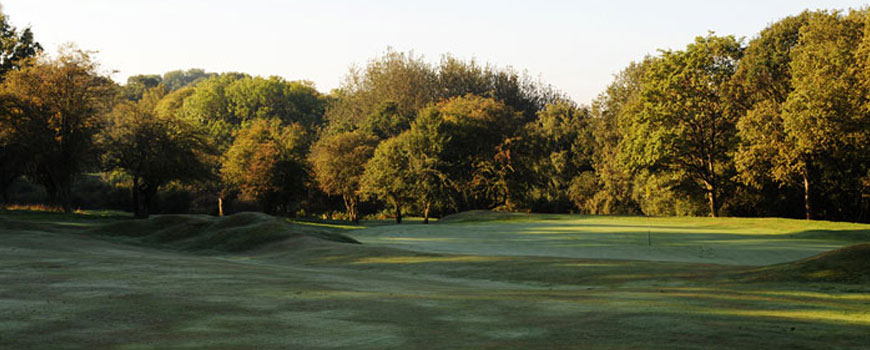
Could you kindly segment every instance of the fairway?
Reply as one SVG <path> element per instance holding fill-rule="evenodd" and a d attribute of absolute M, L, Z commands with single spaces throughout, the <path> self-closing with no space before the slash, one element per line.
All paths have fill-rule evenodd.
<path fill-rule="evenodd" d="M 764 265 L 799 260 L 855 242 L 870 240 L 867 225 L 825 222 L 811 222 L 783 219 L 705 218 L 662 218 L 511 214 L 495 220 L 450 220 L 440 225 L 399 225 L 355 232 L 351 235 L 365 243 L 420 251 L 495 256 L 528 256 L 663 261 L 736 265 Z"/>
<path fill-rule="evenodd" d="M 584 348 L 617 349 L 752 349 L 797 348 L 862 349 L 870 343 L 870 291 L 865 270 L 856 282 L 826 279 L 819 272 L 769 277 L 777 269 L 759 266 L 790 262 L 870 240 L 870 226 L 780 219 L 596 217 L 528 214 L 464 213 L 427 226 L 414 223 L 360 227 L 300 222 L 286 223 L 257 213 L 220 219 L 194 216 L 166 216 L 138 222 L 115 216 L 15 213 L 0 215 L 0 349 L 569 349 Z M 258 232 L 257 245 L 238 239 Z M 342 234 L 364 244 L 343 243 Z"/>

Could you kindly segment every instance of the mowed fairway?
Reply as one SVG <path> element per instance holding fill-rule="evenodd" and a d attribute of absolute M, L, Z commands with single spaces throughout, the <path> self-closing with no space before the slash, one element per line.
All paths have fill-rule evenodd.
<path fill-rule="evenodd" d="M 258 248 L 234 251 L 230 235 L 277 225 L 259 216 L 249 216 L 250 221 L 183 216 L 156 218 L 179 229 L 151 235 L 145 231 L 156 228 L 117 217 L 15 213 L 0 216 L 0 349 L 576 349 L 580 348 L 621 349 L 762 349 L 785 348 L 866 349 L 870 343 L 870 286 L 866 275 L 833 278 L 837 271 L 809 270 L 786 274 L 764 265 L 789 262 L 870 240 L 870 226 L 780 219 L 635 218 L 467 213 L 428 226 L 415 223 L 358 228 L 297 222 L 282 228 L 295 233 L 278 240 L 264 239 Z M 340 232 L 365 244 L 341 243 L 320 239 Z M 221 233 L 204 237 L 214 228 Z"/>

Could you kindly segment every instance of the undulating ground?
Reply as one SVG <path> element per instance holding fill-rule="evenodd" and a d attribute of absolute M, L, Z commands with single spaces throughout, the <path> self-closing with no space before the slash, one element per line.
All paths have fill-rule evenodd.
<path fill-rule="evenodd" d="M 249 212 L 224 218 L 200 216 L 158 216 L 148 220 L 133 220 L 110 213 L 79 215 L 21 212 L 0 213 L 0 349 L 612 349 L 865 349 L 870 347 L 870 243 L 870 225 L 775 219 L 598 217 L 563 215 L 530 215 L 477 212 L 459 214 L 430 225 L 379 223 L 362 228 L 349 226 L 287 221 Z"/>

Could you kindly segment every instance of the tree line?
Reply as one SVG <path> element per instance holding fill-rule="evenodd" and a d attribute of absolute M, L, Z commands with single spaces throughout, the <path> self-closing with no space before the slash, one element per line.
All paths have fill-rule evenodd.
<path fill-rule="evenodd" d="M 500 67 L 446 55 L 433 64 L 416 55 L 391 50 L 348 72 L 339 89 L 320 93 L 312 83 L 236 73 L 210 73 L 197 69 L 131 77 L 123 86 L 111 81 L 87 52 L 69 46 L 54 57 L 44 54 L 28 28 L 19 31 L 2 16 L 0 69 L 0 195 L 10 202 L 9 189 L 37 183 L 49 204 L 68 211 L 82 204 L 75 188 L 91 179 L 90 192 L 124 194 L 114 205 L 146 218 L 152 212 L 182 211 L 218 214 L 242 210 L 259 210 L 278 215 L 307 216 L 329 212 L 353 222 L 370 213 L 393 217 L 400 223 L 404 215 L 431 216 L 472 209 L 638 215 L 774 216 L 856 221 L 870 221 L 870 31 L 868 10 L 844 11 L 809 11 L 774 22 L 750 40 L 707 33 L 680 50 L 662 50 L 624 68 L 602 94 L 588 105 L 576 104 L 555 88 L 510 67 Z"/>

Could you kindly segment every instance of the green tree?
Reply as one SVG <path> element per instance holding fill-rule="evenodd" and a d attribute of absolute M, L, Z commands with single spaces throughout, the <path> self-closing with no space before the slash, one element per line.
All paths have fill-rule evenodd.
<path fill-rule="evenodd" d="M 617 74 L 614 80 L 607 88 L 592 104 L 590 125 L 594 139 L 593 165 L 598 186 L 594 195 L 581 204 L 591 213 L 610 215 L 615 214 L 638 214 L 642 213 L 640 203 L 633 197 L 635 176 L 620 157 L 620 144 L 632 125 L 632 119 L 641 109 L 641 91 L 646 69 L 652 62 L 654 58 L 648 57 L 640 62 L 634 62 Z"/>
<path fill-rule="evenodd" d="M 159 75 L 155 75 L 136 75 L 128 77 L 126 85 L 122 87 L 122 96 L 127 99 L 133 101 L 137 101 L 142 98 L 146 90 L 157 87 L 158 85 L 162 83 L 162 77 Z"/>
<path fill-rule="evenodd" d="M 30 176 L 45 187 L 51 205 L 59 206 L 68 212 L 72 210 L 71 188 L 76 176 L 82 172 L 93 157 L 93 136 L 99 129 L 101 116 L 109 110 L 116 91 L 116 85 L 107 77 L 99 74 L 97 65 L 86 52 L 68 47 L 55 60 L 44 56 L 29 62 L 20 69 L 9 72 L 0 88 L 0 92 L 17 103 L 17 107 L 7 109 L 0 118 L 4 119 L 2 123 L 13 128 L 27 144 L 26 147 L 31 156 L 29 171 Z"/>
<path fill-rule="evenodd" d="M 0 79 L 2 79 L 8 72 L 19 69 L 26 59 L 37 56 L 42 50 L 41 45 L 35 41 L 31 29 L 28 27 L 20 31 L 9 23 L 8 16 L 0 11 Z"/>
<path fill-rule="evenodd" d="M 154 108 L 166 92 L 162 85 L 145 91 L 142 99 L 138 102 L 126 101 L 119 103 L 110 113 L 105 126 L 98 138 L 101 147 L 103 164 L 109 170 L 119 170 L 132 177 L 132 192 L 134 215 L 138 218 L 145 218 L 149 217 L 152 200 L 161 187 L 173 181 L 192 182 L 203 181 L 211 175 L 210 158 L 213 152 L 203 133 L 192 125 L 176 118 L 164 118 L 157 115 Z"/>
<path fill-rule="evenodd" d="M 398 136 L 388 139 L 380 143 L 375 150 L 373 157 L 367 162 L 361 181 L 360 193 L 366 198 L 375 197 L 385 202 L 392 207 L 396 216 L 396 223 L 401 225 L 404 205 L 412 200 L 412 186 L 409 165 L 410 158 L 407 152 L 407 134 L 403 133 Z"/>
<path fill-rule="evenodd" d="M 655 173 L 666 172 L 678 174 L 696 189 L 703 191 L 707 196 L 710 216 L 718 216 L 723 188 L 729 180 L 729 172 L 733 166 L 729 155 L 736 145 L 735 126 L 738 116 L 733 105 L 731 80 L 742 53 L 742 46 L 733 36 L 719 37 L 711 35 L 699 37 L 683 51 L 666 51 L 647 68 L 642 91 L 643 110 L 630 121 L 631 126 L 622 142 L 622 158 L 635 169 L 647 169 Z"/>
<path fill-rule="evenodd" d="M 737 126 L 740 143 L 734 157 L 736 168 L 741 182 L 761 191 L 773 186 L 773 190 L 764 193 L 777 193 L 781 185 L 793 185 L 794 175 L 791 164 L 793 156 L 789 154 L 792 150 L 784 130 L 782 118 L 782 106 L 792 91 L 791 56 L 794 49 L 799 45 L 800 31 L 806 24 L 810 17 L 818 14 L 805 12 L 798 16 L 788 17 L 769 26 L 750 42 L 733 78 L 741 96 L 743 111 Z M 781 203 L 774 203 L 778 207 L 783 207 Z"/>
<path fill-rule="evenodd" d="M 548 105 L 539 113 L 536 120 L 525 125 L 523 132 L 525 144 L 523 162 L 529 165 L 531 171 L 530 182 L 534 184 L 528 191 L 529 200 L 539 204 L 533 205 L 533 209 L 543 209 L 558 212 L 569 210 L 572 201 L 579 203 L 578 207 L 586 209 L 585 203 L 594 193 L 594 185 L 592 194 L 579 192 L 571 183 L 577 183 L 581 177 L 593 176 L 592 157 L 594 142 L 592 136 L 588 110 L 566 102 Z"/>
<path fill-rule="evenodd" d="M 792 175 L 800 176 L 804 184 L 806 218 L 813 218 L 815 210 L 812 200 L 818 188 L 813 183 L 813 179 L 825 179 L 838 189 L 837 211 L 847 210 L 837 216 L 851 217 L 854 212 L 847 207 L 859 207 L 860 198 L 856 198 L 855 194 L 860 194 L 859 177 L 866 173 L 867 113 L 864 109 L 868 89 L 863 85 L 859 70 L 863 61 L 858 54 L 862 45 L 867 14 L 863 11 L 854 11 L 846 15 L 837 12 L 812 16 L 800 30 L 800 44 L 792 50 L 790 67 L 792 75 L 791 84 L 793 89 L 782 106 L 782 132 L 787 148 L 778 154 L 785 159 L 778 162 L 783 170 L 778 171 L 782 178 Z"/>
<path fill-rule="evenodd" d="M 283 125 L 279 119 L 258 119 L 239 130 L 232 145 L 223 157 L 221 174 L 227 184 L 236 188 L 240 191 L 242 199 L 256 201 L 267 213 L 293 213 L 296 205 L 304 193 L 308 179 L 308 173 L 305 155 L 310 144 L 308 134 L 303 126 L 297 123 Z"/>
<path fill-rule="evenodd" d="M 337 133 L 320 139 L 313 145 L 309 158 L 319 187 L 327 194 L 341 196 L 344 202 L 348 219 L 355 223 L 359 222 L 358 204 L 359 200 L 360 181 L 365 169 L 365 165 L 372 156 L 378 143 L 378 138 L 360 131 Z"/>
<path fill-rule="evenodd" d="M 182 70 L 176 70 L 164 73 L 162 80 L 165 87 L 171 92 L 186 87 L 194 85 L 201 81 L 217 76 L 219 74 L 213 73 L 206 73 L 203 69 L 193 68 L 186 71 Z"/>
<path fill-rule="evenodd" d="M 471 95 L 446 100 L 433 107 L 444 121 L 443 129 L 450 141 L 445 145 L 442 160 L 450 164 L 449 178 L 460 197 L 455 201 L 461 210 L 479 208 L 512 207 L 517 193 L 513 190 L 524 181 L 514 172 L 514 160 L 511 147 L 512 139 L 522 125 L 522 114 L 501 102 L 494 99 Z"/>

